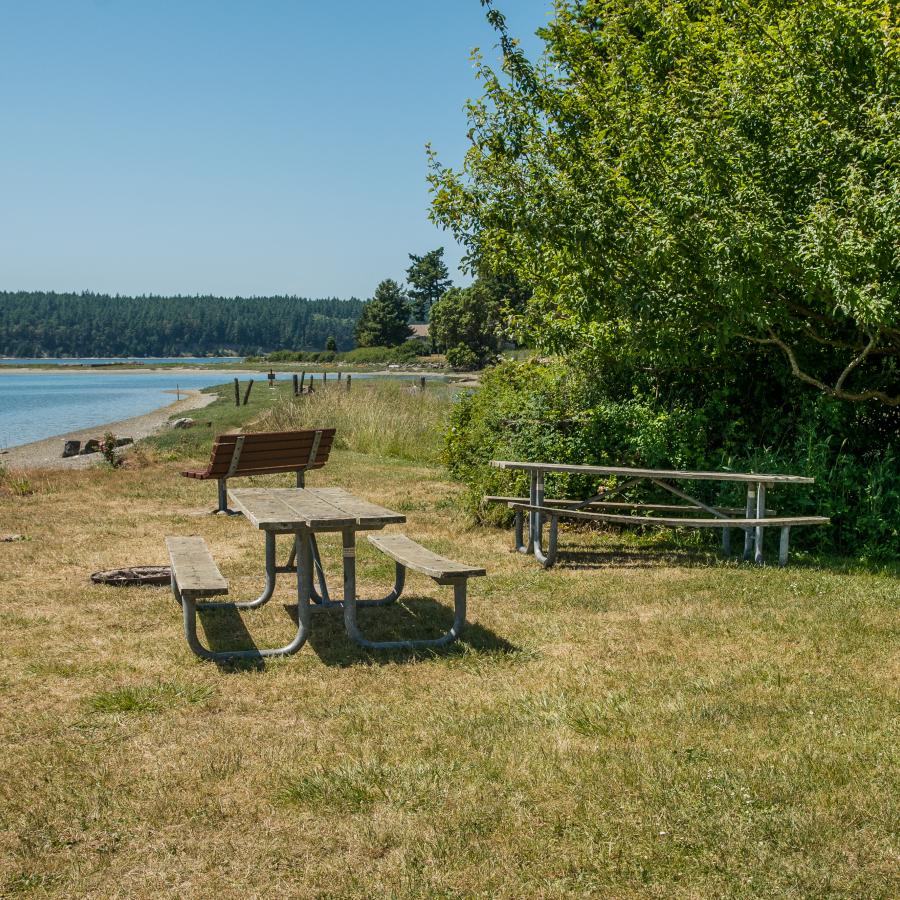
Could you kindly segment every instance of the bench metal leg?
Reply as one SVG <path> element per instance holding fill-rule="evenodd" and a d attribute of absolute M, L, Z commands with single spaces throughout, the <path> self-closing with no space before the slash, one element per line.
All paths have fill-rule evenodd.
<path fill-rule="evenodd" d="M 730 529 L 726 527 L 727 528 L 723 528 L 722 539 L 722 550 L 723 554 L 727 559 L 731 554 L 731 540 Z"/>
<path fill-rule="evenodd" d="M 373 649 L 414 649 L 445 646 L 456 640 L 465 624 L 467 589 L 467 578 L 452 580 L 454 590 L 455 612 L 453 625 L 449 631 L 437 639 L 402 640 L 398 641 L 370 641 L 360 631 L 357 621 L 357 608 L 367 601 L 356 601 L 356 573 L 355 532 L 343 532 L 344 554 L 344 610 L 345 628 L 349 637 L 362 647 Z M 405 575 L 405 567 L 397 563 L 397 585 L 401 591 Z M 375 605 L 371 601 L 366 605 Z"/>
<path fill-rule="evenodd" d="M 218 491 L 218 505 L 212 514 L 221 515 L 227 515 L 231 516 L 242 515 L 239 511 L 233 510 L 228 507 L 227 500 L 227 479 L 221 478 L 217 479 Z"/>
<path fill-rule="evenodd" d="M 290 643 L 280 648 L 226 651 L 212 651 L 203 646 L 198 637 L 196 623 L 197 608 L 194 600 L 182 596 L 172 576 L 172 588 L 176 598 L 182 605 L 185 635 L 190 648 L 199 658 L 216 661 L 225 661 L 247 659 L 254 659 L 290 655 L 297 652 L 304 644 L 309 634 L 311 619 L 310 594 L 311 590 L 311 575 L 308 542 L 303 542 L 301 549 L 301 570 L 298 570 L 298 627 L 296 636 Z"/>
<path fill-rule="evenodd" d="M 779 566 L 786 566 L 788 559 L 789 548 L 790 526 L 784 526 L 781 528 L 779 552 Z"/>
<path fill-rule="evenodd" d="M 755 486 L 751 484 L 747 488 L 745 512 L 745 516 L 747 519 L 754 517 L 756 508 L 756 495 Z M 753 546 L 753 534 L 749 528 L 744 530 L 744 545 L 743 558 L 746 562 L 750 560 Z"/>
<path fill-rule="evenodd" d="M 755 527 L 754 545 L 755 549 L 754 560 L 757 565 L 762 565 L 764 561 L 763 547 L 764 543 L 764 527 L 760 526 Z M 756 516 L 760 519 L 764 518 L 766 509 L 765 502 L 766 487 L 764 483 L 758 483 L 756 494 Z"/>

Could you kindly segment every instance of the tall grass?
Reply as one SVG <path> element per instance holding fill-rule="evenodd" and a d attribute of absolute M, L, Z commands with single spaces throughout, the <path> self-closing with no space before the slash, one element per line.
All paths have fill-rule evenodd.
<path fill-rule="evenodd" d="M 252 429 L 260 431 L 271 431 L 334 427 L 336 431 L 336 446 L 356 452 L 420 462 L 435 463 L 441 458 L 444 432 L 452 403 L 450 391 L 446 386 L 430 383 L 424 391 L 409 382 L 373 380 L 360 383 L 353 382 L 351 391 L 346 390 L 346 383 L 318 386 L 314 394 L 283 400 L 253 423 Z"/>

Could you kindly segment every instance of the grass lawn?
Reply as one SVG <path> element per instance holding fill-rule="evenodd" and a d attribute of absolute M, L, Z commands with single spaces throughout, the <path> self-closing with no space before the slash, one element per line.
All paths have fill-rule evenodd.
<path fill-rule="evenodd" d="M 202 533 L 238 598 L 254 597 L 261 587 L 263 538 L 242 519 L 204 515 L 215 505 L 215 484 L 177 477 L 187 458 L 202 464 L 211 434 L 271 407 L 268 388 L 257 384 L 246 412 L 220 403 L 194 414 L 205 425 L 139 446 L 125 468 L 31 474 L 31 495 L 0 491 L 0 531 L 23 533 L 28 540 L 0 545 L 0 729 L 0 897 L 99 897 L 897 897 L 898 879 L 898 571 L 869 572 L 826 560 L 777 569 L 725 563 L 661 534 L 645 539 L 587 531 L 565 532 L 561 565 L 549 572 L 513 552 L 510 532 L 471 526 L 454 501 L 460 490 L 434 460 L 435 440 L 390 438 L 395 456 L 384 456 L 368 431 L 352 432 L 310 486 L 337 485 L 408 515 L 407 533 L 431 548 L 490 570 L 470 585 L 470 627 L 459 645 L 436 654 L 368 653 L 347 641 L 340 613 L 314 612 L 312 638 L 296 656 L 257 667 L 221 667 L 195 659 L 184 642 L 179 611 L 167 589 L 93 586 L 89 573 L 122 565 L 165 564 L 164 535 Z M 451 591 L 413 573 L 403 602 L 388 610 L 361 611 L 361 622 L 373 635 L 438 633 L 451 620 Z M 205 640 L 240 640 L 247 628 L 258 646 L 282 644 L 293 634 L 291 578 L 283 575 L 274 600 L 260 611 L 204 615 Z M 359 593 L 385 593 L 394 568 L 363 539 L 359 551 Z M 330 572 L 339 572 L 339 542 L 329 537 L 320 542 Z M 405 389 L 371 386 L 373 392 L 393 390 L 393 408 L 421 402 Z M 406 422 L 432 429 L 430 404 Z"/>

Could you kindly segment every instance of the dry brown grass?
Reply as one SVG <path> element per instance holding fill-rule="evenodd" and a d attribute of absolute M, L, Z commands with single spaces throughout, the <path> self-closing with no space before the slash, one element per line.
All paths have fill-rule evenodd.
<path fill-rule="evenodd" d="M 369 654 L 348 644 L 338 615 L 315 613 L 313 637 L 295 658 L 232 671 L 193 658 L 182 639 L 179 612 L 166 589 L 93 587 L 88 573 L 121 564 L 165 563 L 164 534 L 202 533 L 237 594 L 258 590 L 263 541 L 243 520 L 198 515 L 214 504 L 214 486 L 177 477 L 180 464 L 145 457 L 141 467 L 33 477 L 34 494 L 0 496 L 0 530 L 27 534 L 29 541 L 0 545 L 0 615 L 3 625 L 0 787 L 0 894 L 58 897 L 745 897 L 897 896 L 897 581 L 892 576 L 795 567 L 782 570 L 727 566 L 671 548 L 659 537 L 655 551 L 618 537 L 568 535 L 569 560 L 550 573 L 511 552 L 508 532 L 469 528 L 452 503 L 456 490 L 438 468 L 341 452 L 311 481 L 342 486 L 408 514 L 406 531 L 438 551 L 489 566 L 489 578 L 474 580 L 467 642 L 437 655 Z M 406 605 L 364 618 L 374 632 L 441 628 L 449 617 L 447 590 L 413 575 Z M 291 580 L 283 577 L 275 601 L 242 619 L 260 645 L 290 635 Z M 392 568 L 361 541 L 361 593 L 385 588 Z M 322 541 L 332 572 L 338 564 L 337 545 Z M 234 622 L 209 622 L 214 638 Z"/>

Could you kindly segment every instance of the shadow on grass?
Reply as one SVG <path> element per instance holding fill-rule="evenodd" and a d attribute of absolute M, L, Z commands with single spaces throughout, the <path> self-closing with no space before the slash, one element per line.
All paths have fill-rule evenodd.
<path fill-rule="evenodd" d="M 686 567 L 709 567 L 726 562 L 721 553 L 703 547 L 686 547 L 676 541 L 655 541 L 644 546 L 631 547 L 620 544 L 608 548 L 595 544 L 569 542 L 560 544 L 555 568 L 570 570 L 594 570 L 614 568 L 656 568 L 675 565 Z M 732 556 L 735 561 L 739 560 L 740 556 Z"/>
<path fill-rule="evenodd" d="M 467 623 L 459 641 L 444 647 L 423 648 L 418 650 L 370 650 L 358 646 L 346 634 L 342 609 L 313 606 L 310 637 L 299 653 L 311 648 L 326 665 L 338 667 L 357 665 L 383 665 L 472 653 L 507 654 L 518 653 L 520 649 L 493 632 L 477 624 Z M 371 640 L 430 639 L 439 637 L 450 629 L 453 622 L 453 609 L 432 599 L 411 597 L 408 605 L 405 599 L 386 607 L 358 610 L 358 623 L 364 634 Z M 243 619 L 248 614 L 223 603 L 221 608 L 197 610 L 209 650 L 216 652 L 236 650 L 260 651 Z M 265 657 L 215 661 L 222 673 L 265 670 Z M 295 604 L 282 604 L 293 626 L 297 626 L 297 608 Z"/>
<path fill-rule="evenodd" d="M 340 667 L 356 665 L 387 665 L 405 661 L 424 660 L 471 653 L 500 654 L 518 653 L 520 649 L 492 631 L 475 623 L 467 622 L 458 641 L 444 647 L 423 648 L 416 650 L 370 650 L 359 646 L 349 638 L 345 630 L 342 609 L 314 607 L 311 632 L 307 644 L 326 665 Z M 453 624 L 453 609 L 432 599 L 412 596 L 385 607 L 359 609 L 357 619 L 360 629 L 369 640 L 434 639 L 447 632 Z M 296 624 L 296 605 L 285 605 L 284 608 Z"/>
<path fill-rule="evenodd" d="M 258 652 L 259 648 L 254 641 L 244 621 L 241 611 L 223 602 L 221 608 L 198 610 L 198 618 L 205 634 L 207 645 L 213 652 L 244 650 Z M 264 657 L 229 660 L 217 660 L 216 665 L 223 672 L 236 672 L 262 670 L 266 667 Z"/>
<path fill-rule="evenodd" d="M 720 548 L 708 543 L 689 543 L 676 537 L 623 541 L 619 533 L 591 532 L 598 540 L 589 543 L 575 533 L 562 534 L 555 568 L 566 570 L 601 570 L 613 568 L 657 568 L 675 565 L 687 568 L 743 567 L 758 568 L 752 560 L 743 560 L 743 536 L 732 534 L 732 553 L 726 558 Z M 900 579 L 900 560 L 881 560 L 869 561 L 845 557 L 822 555 L 799 547 L 791 549 L 787 568 L 798 570 L 823 572 L 842 575 L 876 575 Z M 768 529 L 765 538 L 765 567 L 778 569 L 778 552 L 777 529 Z"/>

